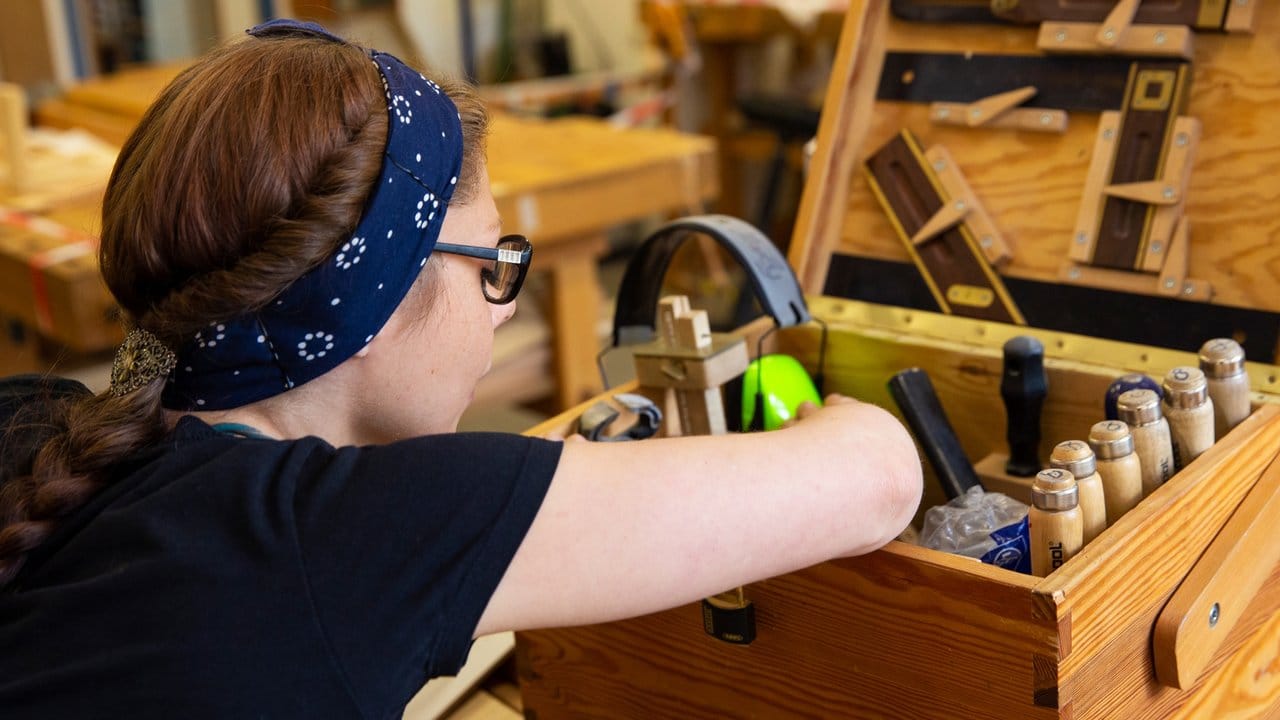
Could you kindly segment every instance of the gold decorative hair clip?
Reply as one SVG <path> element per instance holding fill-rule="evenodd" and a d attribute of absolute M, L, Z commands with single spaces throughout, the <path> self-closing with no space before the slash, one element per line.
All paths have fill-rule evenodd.
<path fill-rule="evenodd" d="M 121 346 L 117 349 L 112 366 L 110 384 L 110 394 L 114 397 L 121 397 L 169 374 L 176 365 L 176 355 L 149 331 L 135 327 L 127 335 Z"/>

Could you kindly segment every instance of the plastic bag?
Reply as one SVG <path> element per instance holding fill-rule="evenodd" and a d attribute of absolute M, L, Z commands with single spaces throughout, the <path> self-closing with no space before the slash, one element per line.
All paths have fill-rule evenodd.
<path fill-rule="evenodd" d="M 952 500 L 948 504 L 931 508 L 926 512 L 919 544 L 928 548 L 979 559 L 984 562 L 1026 573 L 1030 572 L 1029 540 L 1027 526 L 1028 506 L 1001 493 L 987 493 L 980 487 L 972 487 L 965 494 Z"/>

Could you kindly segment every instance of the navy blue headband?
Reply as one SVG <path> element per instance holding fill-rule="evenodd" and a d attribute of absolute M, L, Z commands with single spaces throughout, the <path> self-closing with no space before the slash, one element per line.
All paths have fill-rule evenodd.
<path fill-rule="evenodd" d="M 405 296 L 433 250 L 461 168 L 463 151 L 460 117 L 453 103 L 437 85 L 389 54 L 367 50 L 383 79 L 389 120 L 386 146 L 379 178 L 356 229 L 326 262 L 301 277 L 258 313 L 208 325 L 177 352 L 177 362 L 163 393 L 164 407 L 177 410 L 212 410 L 233 408 L 278 394 L 324 374 L 355 354 L 372 340 Z M 346 43 L 316 24 L 276 19 L 247 31 L 256 38 L 311 36 Z"/>

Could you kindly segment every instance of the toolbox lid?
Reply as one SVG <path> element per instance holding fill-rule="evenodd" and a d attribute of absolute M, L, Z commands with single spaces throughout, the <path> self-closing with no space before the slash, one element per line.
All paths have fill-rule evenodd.
<path fill-rule="evenodd" d="M 1254 12 L 1252 33 L 1191 31 L 1189 58 L 1146 59 L 1110 54 L 1061 55 L 1044 52 L 1038 26 L 915 21 L 892 16 L 887 3 L 853 0 L 849 4 L 788 257 L 809 293 L 1193 352 L 1209 338 L 1235 337 L 1251 361 L 1275 363 L 1280 352 L 1280 242 L 1280 181 L 1273 174 L 1280 157 L 1280 134 L 1268 132 L 1280 95 L 1258 89 L 1280 87 L 1280 46 L 1270 40 L 1280 34 L 1280 12 L 1267 8 Z M 1152 188 L 1110 171 L 1142 154 L 1126 141 L 1126 127 L 1115 126 L 1123 111 L 1163 128 L 1153 165 L 1164 185 Z M 1126 267 L 1104 225 L 1122 222 L 1126 212 L 1142 233 L 1163 222 L 1162 233 L 1137 242 Z M 973 282 L 952 274 L 952 255 L 978 259 Z M 1006 318 L 983 316 L 982 307 L 1012 306 Z M 948 258 L 926 274 L 928 252 Z M 1060 133 L 1027 127 L 1040 123 L 1065 126 Z M 1239 18 L 1223 17 L 1218 24 L 1239 29 Z M 949 250 L 928 249 L 950 234 Z M 1272 369 L 1260 381 L 1278 389 Z M 898 154 L 880 154 L 896 141 Z"/>

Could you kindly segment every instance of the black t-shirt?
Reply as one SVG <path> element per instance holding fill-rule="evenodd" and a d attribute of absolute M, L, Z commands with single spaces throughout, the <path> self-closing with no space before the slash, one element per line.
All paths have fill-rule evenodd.
<path fill-rule="evenodd" d="M 113 483 L 68 519 L 33 553 L 14 583 L 0 591 L 0 717 L 7 718 L 399 718 L 406 703 L 429 677 L 456 673 L 467 656 L 475 626 L 540 506 L 559 458 L 561 444 L 504 434 L 470 433 L 427 436 L 383 446 L 334 448 L 318 438 L 282 441 L 230 437 L 189 416 L 163 442 L 136 457 Z M 5 411 L 5 383 L 0 381 L 0 419 Z"/>

